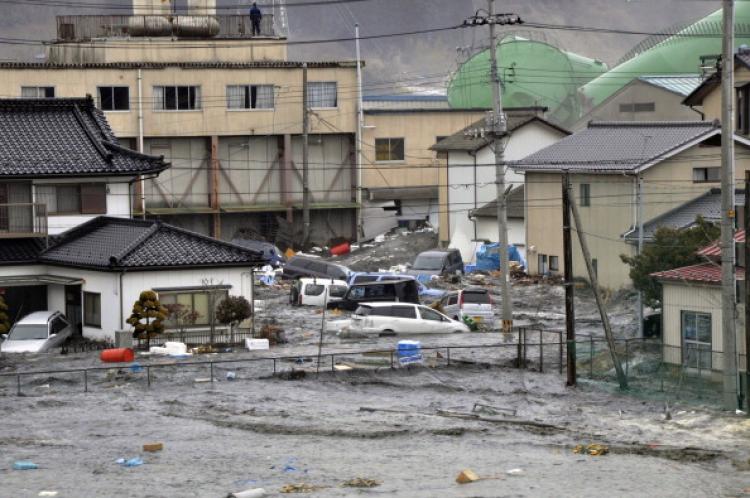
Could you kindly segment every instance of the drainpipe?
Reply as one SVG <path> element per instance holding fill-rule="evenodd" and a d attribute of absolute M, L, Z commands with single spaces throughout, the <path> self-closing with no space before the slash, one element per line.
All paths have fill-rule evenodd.
<path fill-rule="evenodd" d="M 119 303 L 120 325 L 120 330 L 124 330 L 125 326 L 124 325 L 124 313 L 123 298 L 124 300 L 123 293 L 123 279 L 125 271 L 124 270 L 119 273 Z"/>
<path fill-rule="evenodd" d="M 138 152 L 144 153 L 144 140 L 143 103 L 142 80 L 142 71 L 139 67 L 137 70 L 138 116 Z M 139 179 L 140 183 L 140 203 L 142 218 L 146 219 L 146 208 L 145 185 L 145 181 L 142 174 Z"/>
<path fill-rule="evenodd" d="M 475 211 L 478 207 L 477 190 L 477 156 L 476 151 L 469 151 L 469 155 L 473 157 L 473 208 Z M 473 239 L 476 241 L 478 237 L 477 232 L 477 223 L 476 218 L 472 218 L 473 228 Z"/>

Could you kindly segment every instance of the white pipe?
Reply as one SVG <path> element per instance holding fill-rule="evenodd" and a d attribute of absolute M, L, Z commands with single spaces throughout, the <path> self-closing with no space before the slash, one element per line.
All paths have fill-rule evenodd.
<path fill-rule="evenodd" d="M 142 83 L 142 71 L 139 67 L 137 70 L 138 104 L 138 152 L 144 153 L 144 125 L 143 106 Z M 144 220 L 146 217 L 146 207 L 145 184 L 144 176 L 142 174 L 139 179 L 140 183 L 140 202 L 142 217 Z"/>
<path fill-rule="evenodd" d="M 357 131 L 356 148 L 357 146 L 356 156 L 357 179 L 356 202 L 358 206 L 357 213 L 357 240 L 361 239 L 364 235 L 362 211 L 362 189 L 363 185 L 362 170 L 362 131 L 364 124 L 362 96 L 362 80 L 360 50 L 359 24 L 355 22 L 355 37 L 358 91 L 358 108 Z"/>

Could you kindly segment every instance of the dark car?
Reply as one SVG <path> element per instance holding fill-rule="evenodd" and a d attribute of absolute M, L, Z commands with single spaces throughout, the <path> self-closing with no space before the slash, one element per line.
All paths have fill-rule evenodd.
<path fill-rule="evenodd" d="M 398 280 L 371 282 L 351 285 L 342 300 L 328 304 L 328 308 L 337 308 L 352 311 L 356 310 L 360 303 L 371 302 L 402 302 L 420 304 L 419 297 L 419 287 L 416 280 L 411 278 Z"/>
<path fill-rule="evenodd" d="M 435 249 L 420 253 L 416 258 L 412 267 L 406 272 L 410 275 L 414 275 L 419 279 L 436 275 L 463 273 L 464 269 L 464 264 L 460 252 L 456 249 Z"/>
<path fill-rule="evenodd" d="M 286 263 L 286 259 L 284 255 L 280 250 L 280 249 L 273 244 L 268 242 L 248 239 L 233 239 L 231 243 L 249 249 L 257 251 L 262 253 L 264 259 L 268 261 L 268 263 L 274 267 L 278 267 Z"/>
<path fill-rule="evenodd" d="M 346 267 L 342 265 L 325 261 L 319 258 L 300 256 L 294 256 L 288 260 L 284 267 L 282 277 L 288 279 L 294 279 L 304 277 L 330 278 L 347 281 L 351 271 Z"/>

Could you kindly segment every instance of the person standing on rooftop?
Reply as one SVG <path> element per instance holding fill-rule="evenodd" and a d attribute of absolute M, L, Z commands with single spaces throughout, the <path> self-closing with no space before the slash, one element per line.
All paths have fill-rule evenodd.
<path fill-rule="evenodd" d="M 260 25 L 262 17 L 261 11 L 258 7 L 256 2 L 253 2 L 252 6 L 249 13 L 252 25 L 252 36 L 259 36 L 261 33 Z"/>

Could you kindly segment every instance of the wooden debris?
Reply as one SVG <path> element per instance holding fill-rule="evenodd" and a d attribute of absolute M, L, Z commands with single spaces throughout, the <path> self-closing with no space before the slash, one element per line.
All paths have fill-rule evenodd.
<path fill-rule="evenodd" d="M 469 469 L 464 469 L 466 470 L 461 471 L 457 477 L 455 481 L 459 484 L 465 484 L 477 481 L 481 478 L 476 473 Z"/>
<path fill-rule="evenodd" d="M 157 452 L 163 450 L 163 443 L 149 443 L 143 445 L 143 451 L 148 452 Z"/>
<path fill-rule="evenodd" d="M 573 453 L 578 454 L 582 454 L 586 453 L 592 456 L 598 456 L 605 455 L 609 453 L 609 449 L 606 445 L 598 444 L 590 444 L 585 446 L 581 444 L 574 446 Z"/>
<path fill-rule="evenodd" d="M 280 488 L 280 493 L 310 493 L 325 487 L 304 483 L 298 483 L 296 484 L 291 484 L 285 485 Z"/>
<path fill-rule="evenodd" d="M 351 479 L 341 484 L 342 487 L 363 488 L 371 488 L 376 487 L 381 485 L 381 482 L 376 480 L 359 477 Z"/>

